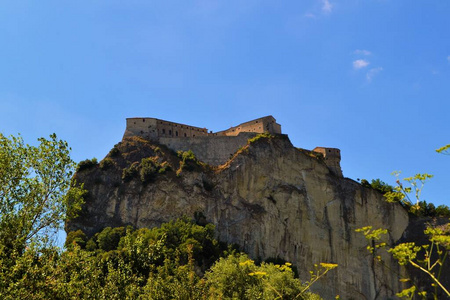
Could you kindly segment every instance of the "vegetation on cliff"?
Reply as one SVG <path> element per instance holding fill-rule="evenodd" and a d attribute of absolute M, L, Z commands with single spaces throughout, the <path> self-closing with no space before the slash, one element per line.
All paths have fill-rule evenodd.
<path fill-rule="evenodd" d="M 373 259 L 373 264 L 378 263 L 384 264 L 379 251 L 386 250 L 393 255 L 400 265 L 409 267 L 422 273 L 422 280 L 415 278 L 401 278 L 400 280 L 408 283 L 408 286 L 395 295 L 405 299 L 413 299 L 416 295 L 424 299 L 450 297 L 450 287 L 446 287 L 443 282 L 447 257 L 450 252 L 450 223 L 437 224 L 435 219 L 433 224 L 428 222 L 423 234 L 428 238 L 420 242 L 411 241 L 401 242 L 393 247 L 388 247 L 386 236 L 388 231 L 382 228 L 374 229 L 370 225 L 356 230 L 364 235 L 368 243 L 367 248 Z M 419 200 L 426 181 L 434 176 L 427 174 L 420 174 L 400 180 L 398 171 L 393 173 L 397 178 L 397 186 L 393 187 L 379 180 L 372 180 L 370 185 L 367 180 L 360 181 L 363 186 L 372 188 L 384 194 L 388 202 L 400 202 L 413 217 L 437 217 L 446 218 L 450 217 L 450 211 L 448 206 L 442 205 L 435 208 L 434 204 Z M 443 151 L 441 147 L 438 152 Z"/>
<path fill-rule="evenodd" d="M 310 282 L 302 284 L 294 275 L 289 263 L 281 265 L 270 263 L 255 264 L 246 254 L 237 252 L 235 248 L 219 243 L 214 237 L 214 226 L 210 224 L 201 226 L 185 217 L 152 229 L 145 228 L 136 230 L 130 227 L 106 228 L 89 239 L 81 231 L 71 232 L 67 236 L 65 252 L 53 247 L 36 248 L 32 243 L 21 255 L 12 260 L 9 267 L 3 266 L 0 272 L 0 294 L 7 299 L 150 299 L 314 299 L 321 299 L 318 295 L 308 292 L 309 286 L 337 265 L 323 264 Z"/>
<path fill-rule="evenodd" d="M 320 297 L 308 292 L 309 286 L 336 266 L 331 264 L 323 264 L 310 282 L 304 284 L 296 279 L 289 263 L 278 265 L 271 263 L 256 264 L 246 254 L 237 252 L 236 248 L 218 242 L 214 237 L 214 225 L 208 224 L 197 214 L 199 225 L 185 217 L 152 229 L 143 228 L 136 230 L 131 227 L 106 228 L 89 238 L 80 230 L 68 233 L 65 251 L 53 246 L 49 231 L 61 228 L 62 222 L 77 215 L 86 192 L 71 179 L 75 166 L 69 155 L 68 144 L 52 135 L 50 140 L 41 139 L 38 147 L 25 145 L 20 137 L 10 139 L 0 136 L 0 178 L 1 182 L 0 249 L 0 295 L 7 299 L 75 299 L 208 299 L 212 298 L 233 299 L 320 299 Z M 119 147 L 98 165 L 97 160 L 86 160 L 79 164 L 78 170 L 92 172 L 126 165 L 118 157 L 133 158 L 133 153 L 120 153 Z M 150 180 L 155 173 L 164 173 L 169 163 L 150 155 L 149 157 L 132 163 L 137 165 L 136 172 L 143 182 Z M 199 165 L 192 153 L 180 153 L 181 163 L 180 169 L 190 171 L 190 164 Z M 155 153 L 161 154 L 161 149 L 150 149 Z"/>
<path fill-rule="evenodd" d="M 398 178 L 397 181 L 398 185 L 395 187 L 388 184 L 379 179 L 372 179 L 370 183 L 365 179 L 361 179 L 360 183 L 362 186 L 376 190 L 383 194 L 389 202 L 400 202 L 411 215 L 422 217 L 446 217 L 450 218 L 450 208 L 446 205 L 440 205 L 436 207 L 433 203 L 426 203 L 428 202 L 420 199 L 420 194 L 419 189 L 423 188 L 423 186 L 427 179 L 432 178 L 432 175 L 426 174 L 417 174 L 414 176 L 403 179 L 406 183 L 411 183 L 411 187 L 405 187 Z M 412 201 L 409 194 L 414 191 L 414 196 L 416 201 Z M 398 171 L 393 173 L 398 176 Z"/>
<path fill-rule="evenodd" d="M 320 295 L 309 293 L 309 287 L 338 265 L 319 262 L 307 282 L 300 282 L 289 263 L 254 262 L 246 253 L 239 253 L 236 247 L 220 243 L 215 237 L 215 228 L 199 213 L 195 215 L 196 221 L 186 217 L 169 222 L 155 228 L 107 227 L 89 237 L 81 229 L 68 233 L 65 251 L 52 245 L 50 233 L 62 226 L 62 222 L 77 216 L 87 192 L 72 177 L 75 166 L 69 155 L 68 143 L 58 140 L 54 134 L 48 139 L 39 139 L 40 144 L 36 147 L 25 145 L 20 137 L 6 138 L 0 135 L 0 295 L 7 299 L 61 299 L 65 298 L 92 299 L 320 299 Z M 203 171 L 209 172 L 210 168 L 198 161 L 191 151 L 175 153 L 137 138 L 125 141 L 115 146 L 104 160 L 99 163 L 94 159 L 81 162 L 78 167 L 79 173 L 93 173 L 99 182 L 104 171 L 111 171 L 121 183 L 133 180 L 144 185 L 160 179 L 156 176 L 161 174 L 179 182 L 183 172 Z M 449 236 L 450 228 L 446 226 L 428 227 L 429 245 L 403 242 L 387 250 L 403 265 L 410 265 L 429 275 L 437 292 L 438 287 L 448 295 L 448 288 L 439 280 L 450 248 Z M 405 179 L 412 187 L 392 187 L 379 180 L 362 181 L 362 185 L 380 191 L 391 201 L 400 201 L 416 216 L 447 216 L 448 208 L 435 209 L 419 200 L 422 183 L 431 176 L 419 175 Z M 387 231 L 370 227 L 359 229 L 366 236 L 374 264 L 380 261 L 379 251 L 388 246 L 382 237 Z M 272 136 L 261 136 L 249 142 L 246 148 L 264 142 L 273 143 Z M 411 298 L 420 288 L 412 284 L 409 288 L 398 295 Z M 409 197 L 409 192 L 416 196 L 415 204 Z"/>

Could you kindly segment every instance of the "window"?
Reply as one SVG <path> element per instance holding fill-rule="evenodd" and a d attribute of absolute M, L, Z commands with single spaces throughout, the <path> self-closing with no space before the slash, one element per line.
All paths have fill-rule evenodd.
<path fill-rule="evenodd" d="M 165 129 L 162 129 L 162 133 L 165 134 Z"/>
<path fill-rule="evenodd" d="M 187 135 L 188 134 L 184 133 L 184 137 L 187 137 Z"/>
<path fill-rule="evenodd" d="M 169 130 L 169 135 L 172 135 L 172 132 L 173 131 Z"/>
<path fill-rule="evenodd" d="M 141 119 L 143 120 L 144 123 L 145 121 L 145 119 Z"/>
<path fill-rule="evenodd" d="M 178 138 L 178 131 L 176 131 L 176 135 Z"/>

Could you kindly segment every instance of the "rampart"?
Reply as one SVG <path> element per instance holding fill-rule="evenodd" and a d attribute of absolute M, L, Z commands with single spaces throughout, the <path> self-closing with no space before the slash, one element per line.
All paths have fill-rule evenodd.
<path fill-rule="evenodd" d="M 236 126 L 230 128 L 226 130 L 215 133 L 215 135 L 236 136 L 243 132 L 261 133 L 268 132 L 276 134 L 281 134 L 281 125 L 277 123 L 275 119 L 271 116 L 267 116 L 265 117 L 246 122 Z"/>
<path fill-rule="evenodd" d="M 125 133 L 123 137 L 136 136 L 140 136 L 152 140 L 156 140 L 161 137 L 190 137 L 207 136 L 208 132 L 206 128 L 202 128 L 179 123 L 172 122 L 158 119 L 154 118 L 127 118 L 127 124 Z"/>
<path fill-rule="evenodd" d="M 265 116 L 230 128 L 226 130 L 216 132 L 208 131 L 208 129 L 154 118 L 127 118 L 127 126 L 125 131 L 124 138 L 134 136 L 140 136 L 146 139 L 152 140 L 166 146 L 175 151 L 185 151 L 192 150 L 198 159 L 211 165 L 220 165 L 226 162 L 238 149 L 246 144 L 248 139 L 260 133 L 282 134 L 281 125 L 277 123 L 273 116 Z M 313 151 L 322 154 L 325 162 L 331 172 L 338 176 L 343 177 L 340 165 L 340 149 L 334 148 L 316 147 Z"/>
<path fill-rule="evenodd" d="M 191 138 L 159 138 L 159 143 L 165 145 L 169 148 L 175 151 L 181 150 L 184 151 L 192 150 L 198 159 L 211 165 L 219 165 L 223 164 L 230 159 L 237 150 L 244 145 L 246 145 L 248 139 L 257 135 L 256 133 L 251 133 L 243 132 L 236 136 L 213 136 L 215 137 L 206 136 Z"/>
<path fill-rule="evenodd" d="M 340 152 L 340 150 L 336 148 L 317 147 L 312 150 L 315 152 L 321 153 L 323 156 L 326 164 L 333 173 L 338 176 L 343 177 L 343 176 L 340 164 L 341 157 Z"/>

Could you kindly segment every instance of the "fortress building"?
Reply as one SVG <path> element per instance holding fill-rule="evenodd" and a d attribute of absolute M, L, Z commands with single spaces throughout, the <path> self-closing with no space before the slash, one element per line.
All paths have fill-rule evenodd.
<path fill-rule="evenodd" d="M 208 131 L 208 129 L 154 118 L 126 118 L 126 128 L 123 138 L 137 136 L 160 143 L 175 151 L 181 150 L 184 151 L 192 150 L 198 159 L 212 165 L 221 165 L 231 158 L 239 148 L 247 144 L 248 139 L 253 137 L 261 133 L 282 134 L 281 125 L 277 123 L 274 117 L 269 115 L 231 127 L 226 130 L 216 132 Z M 316 147 L 312 152 L 321 153 L 325 162 L 333 174 L 343 177 L 340 165 L 340 150 L 335 148 Z"/>
<path fill-rule="evenodd" d="M 267 116 L 246 122 L 223 131 L 221 131 L 214 133 L 212 131 L 208 132 L 207 128 L 202 128 L 184 124 L 172 122 L 154 118 L 127 118 L 127 125 L 124 137 L 135 136 L 140 136 L 152 140 L 157 140 L 160 138 L 194 137 L 215 136 L 238 136 L 241 132 L 252 133 L 266 133 L 281 134 L 281 125 L 277 123 L 273 116 Z"/>
<path fill-rule="evenodd" d="M 325 162 L 330 169 L 337 175 L 343 177 L 340 163 L 341 160 L 340 149 L 335 148 L 317 147 L 313 149 L 313 152 L 321 153 L 323 155 Z"/>

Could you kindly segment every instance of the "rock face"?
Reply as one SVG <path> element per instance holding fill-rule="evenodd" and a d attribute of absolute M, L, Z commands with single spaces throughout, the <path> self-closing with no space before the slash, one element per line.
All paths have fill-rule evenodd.
<path fill-rule="evenodd" d="M 212 168 L 186 160 L 184 170 L 179 169 L 181 159 L 167 148 L 138 138 L 125 139 L 114 148 L 101 164 L 78 172 L 76 176 L 79 182 L 84 182 L 89 194 L 82 215 L 66 225 L 66 231 L 81 229 L 90 235 L 107 226 L 120 226 L 128 224 L 138 227 L 153 227 L 184 215 L 192 217 L 201 211 L 208 221 L 216 225 L 217 236 L 222 241 L 239 244 L 251 257 L 264 259 L 279 257 L 297 266 L 301 280 L 309 280 L 309 270 L 314 270 L 314 264 L 322 262 L 337 263 L 339 267 L 331 271 L 313 286 L 313 291 L 319 292 L 324 299 L 334 299 L 337 294 L 343 299 L 388 299 L 401 289 L 397 275 L 402 271 L 388 255 L 384 259 L 387 267 L 376 263 L 366 249 L 367 243 L 361 233 L 356 233 L 355 229 L 368 225 L 389 229 L 389 245 L 399 240 L 408 224 L 408 215 L 400 205 L 387 203 L 378 192 L 364 187 L 350 179 L 335 176 L 319 156 L 294 148 L 285 135 L 273 138 L 260 139 L 242 148 L 224 165 Z M 154 163 L 153 173 L 145 179 L 142 158 L 150 158 Z M 134 171 L 129 171 L 123 180 L 124 169 L 134 166 Z"/>

